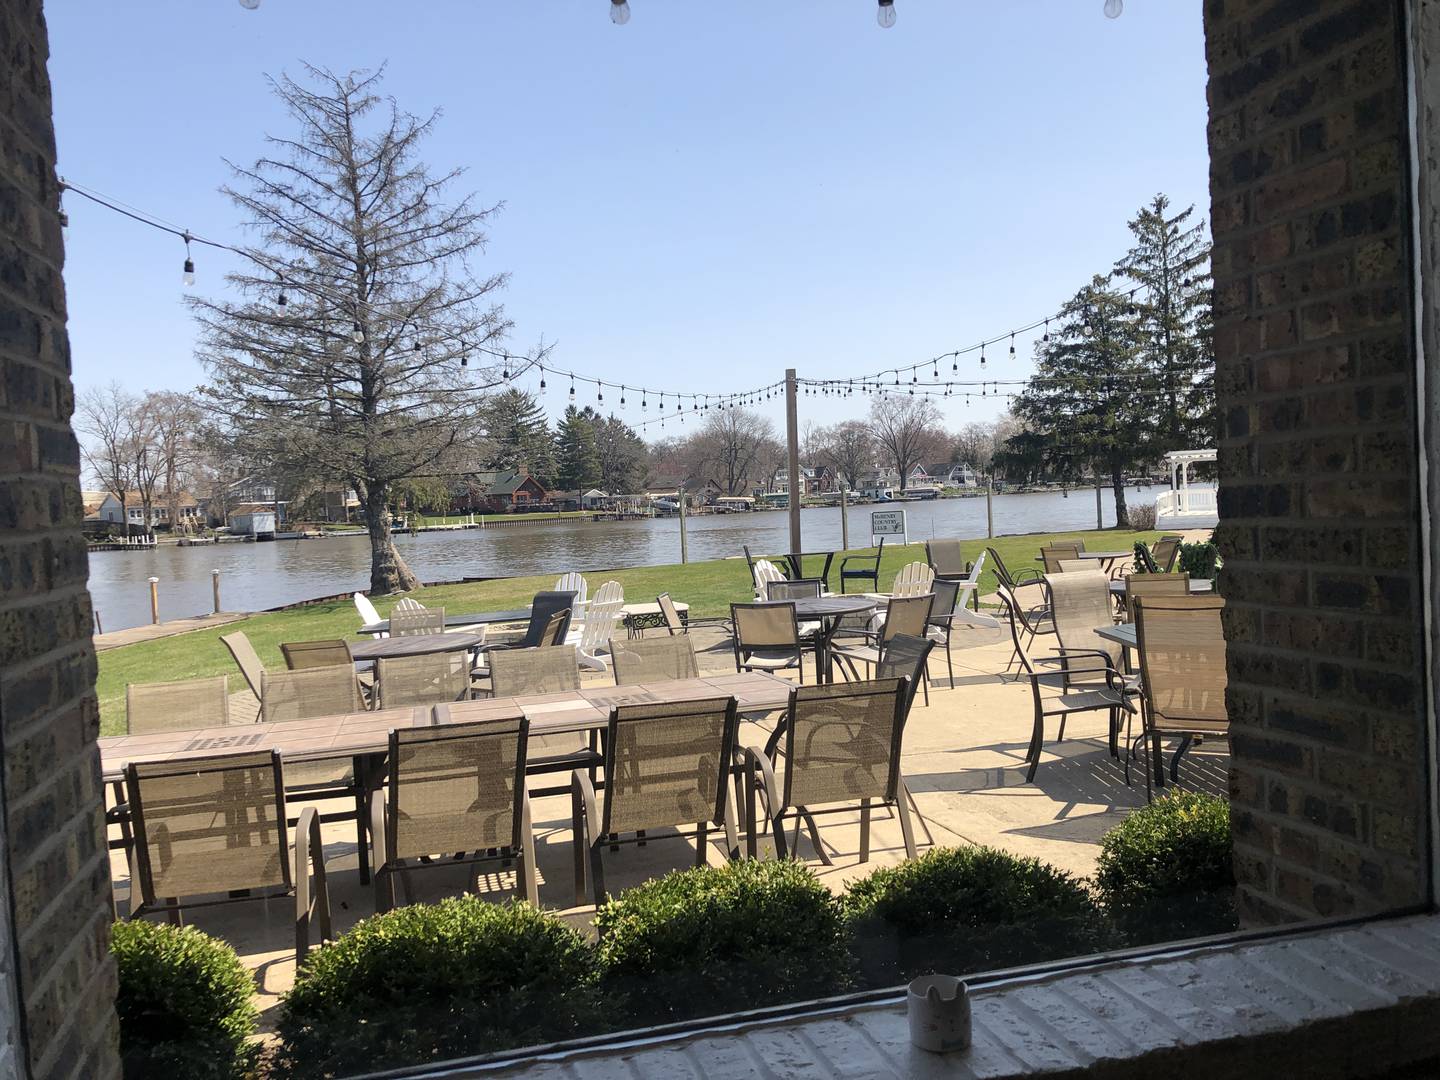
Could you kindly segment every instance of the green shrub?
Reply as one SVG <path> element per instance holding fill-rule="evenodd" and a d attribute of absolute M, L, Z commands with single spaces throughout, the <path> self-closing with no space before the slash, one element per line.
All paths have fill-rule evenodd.
<path fill-rule="evenodd" d="M 702 867 L 669 874 L 629 890 L 600 907 L 596 921 L 602 984 L 608 999 L 628 1002 L 626 1014 L 631 1024 L 656 1023 L 829 995 L 850 986 L 850 961 L 844 942 L 839 906 L 827 888 L 802 864 L 786 860 L 760 862 L 746 859 L 714 868 Z"/>
<path fill-rule="evenodd" d="M 1192 544 L 1181 544 L 1178 562 L 1178 570 L 1189 574 L 1192 579 L 1212 580 L 1215 576 L 1219 559 L 1218 547 L 1212 542 L 1207 542 Z"/>
<path fill-rule="evenodd" d="M 247 1039 L 254 1033 L 258 1014 L 252 1000 L 255 982 L 232 947 L 191 928 L 137 921 L 115 923 L 111 945 L 118 972 L 117 1007 L 125 1078 L 181 1076 L 207 1080 L 247 1076 L 253 1063 L 255 1047 Z"/>
<path fill-rule="evenodd" d="M 593 1023 L 593 952 L 580 935 L 557 918 L 516 900 L 502 905 L 469 896 L 402 908 L 364 920 L 335 942 L 311 956 L 283 1001 L 279 1025 L 281 1064 L 298 1078 L 346 1075 L 531 1045 L 572 1036 Z"/>
<path fill-rule="evenodd" d="M 1156 799 L 1150 806 L 1137 810 L 1103 837 L 1094 885 L 1102 902 L 1126 937 L 1136 944 L 1198 936 L 1236 929 L 1229 807 L 1224 799 L 1198 793 L 1174 792 Z"/>
<path fill-rule="evenodd" d="M 935 848 L 916 860 L 878 870 L 852 884 L 843 902 L 863 980 L 869 986 L 892 986 L 926 973 L 963 974 L 1094 952 L 1110 944 L 1106 922 L 1081 881 L 1049 865 L 986 847 Z"/>

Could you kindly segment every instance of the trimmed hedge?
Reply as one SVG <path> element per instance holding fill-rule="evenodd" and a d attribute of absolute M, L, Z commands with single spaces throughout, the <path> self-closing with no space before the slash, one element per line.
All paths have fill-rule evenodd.
<path fill-rule="evenodd" d="M 279 1025 L 283 1074 L 299 1077 L 329 1077 L 472 1055 L 563 1039 L 592 1028 L 595 1015 L 593 951 L 579 934 L 557 918 L 519 901 L 497 904 L 468 896 L 406 907 L 365 920 L 309 958 L 283 1002 Z"/>
<path fill-rule="evenodd" d="M 851 963 L 845 944 L 839 904 L 826 887 L 802 864 L 788 860 L 759 862 L 749 860 L 671 873 L 628 890 L 601 907 L 596 918 L 601 985 L 608 1001 L 624 1002 L 627 1024 L 652 1024 L 834 994 L 851 986 Z"/>
<path fill-rule="evenodd" d="M 1188 573 L 1192 579 L 1214 580 L 1217 572 L 1219 561 L 1219 551 L 1217 545 L 1209 541 L 1191 544 L 1182 544 L 1180 548 L 1177 568 L 1179 572 Z"/>
<path fill-rule="evenodd" d="M 958 974 L 1013 966 L 1099 951 L 1112 942 L 1106 921 L 1081 880 L 1035 859 L 1017 857 L 990 847 L 936 848 L 909 863 L 880 869 L 853 883 L 842 902 L 864 983 L 873 987 L 892 986 L 931 972 Z"/>
<path fill-rule="evenodd" d="M 258 1014 L 252 1002 L 255 982 L 232 947 L 195 929 L 136 920 L 113 925 L 110 947 L 117 963 L 118 985 L 117 1004 L 124 1075 L 128 1080 L 164 1076 L 182 1076 L 199 1080 L 228 1080 L 248 1075 L 256 1059 L 256 1047 L 248 1039 L 255 1031 Z"/>
<path fill-rule="evenodd" d="M 1103 837 L 1095 882 L 1097 894 L 1115 922 L 1131 943 L 1142 944 L 1232 931 L 1239 925 L 1235 909 L 1229 805 L 1223 798 L 1192 792 L 1172 792 L 1158 798 L 1149 806 L 1136 810 Z"/>

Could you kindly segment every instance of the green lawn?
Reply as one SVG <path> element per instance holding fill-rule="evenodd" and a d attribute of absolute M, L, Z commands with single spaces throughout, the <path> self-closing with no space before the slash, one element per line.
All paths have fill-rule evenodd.
<path fill-rule="evenodd" d="M 185 679 L 225 673 L 232 676 L 232 688 L 243 687 L 243 681 L 218 636 L 243 629 L 267 666 L 284 666 L 279 647 L 282 641 L 354 636 L 359 620 L 353 604 L 347 601 L 312 605 L 280 612 L 260 614 L 229 625 L 100 652 L 98 690 L 103 734 L 117 734 L 124 729 L 124 694 L 127 683 Z M 589 575 L 592 592 L 606 579 L 620 581 L 630 602 L 646 602 L 665 590 L 690 605 L 692 618 L 727 615 L 729 603 L 752 597 L 745 560 L 738 558 L 680 565 L 653 566 Z M 550 574 L 426 588 L 417 593 L 428 607 L 443 606 L 454 612 L 506 609 L 526 606 L 535 591 L 553 586 L 560 569 Z M 1078 538 L 1093 550 L 1128 550 L 1138 538 L 1152 543 L 1160 534 L 1106 530 L 1017 536 L 963 542 L 966 558 L 973 559 L 988 545 L 994 546 L 1011 569 L 1034 565 L 1039 546 L 1055 539 Z M 887 545 L 881 568 L 880 587 L 887 590 L 896 572 L 907 563 L 925 558 L 923 543 L 904 547 Z M 994 575 L 987 569 L 981 591 L 993 591 Z M 382 615 L 386 615 L 397 597 L 376 602 Z M 832 584 L 838 588 L 839 555 L 832 569 Z"/>

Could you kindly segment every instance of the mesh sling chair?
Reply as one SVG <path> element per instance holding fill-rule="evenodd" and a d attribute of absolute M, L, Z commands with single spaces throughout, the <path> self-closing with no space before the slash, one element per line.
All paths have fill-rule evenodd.
<path fill-rule="evenodd" d="M 1088 664 L 1064 656 L 1031 658 L 1022 643 L 1021 621 L 1017 614 L 1017 603 L 1008 589 L 1000 587 L 999 596 L 1011 615 L 1011 632 L 1016 656 L 1020 663 L 1020 675 L 1029 679 L 1032 691 L 1033 719 L 1032 737 L 1025 758 L 1028 764 L 1026 782 L 1033 782 L 1042 750 L 1046 719 L 1055 718 L 1059 721 L 1058 739 L 1063 739 L 1065 722 L 1070 714 L 1105 710 L 1109 715 L 1109 748 L 1112 755 L 1118 754 L 1119 711 L 1132 714 L 1136 711 L 1120 674 L 1103 655 L 1095 655 Z M 1103 677 L 1105 685 L 1094 689 L 1069 690 L 1053 685 L 1058 672 L 1041 670 L 1041 666 L 1063 666 L 1066 676 L 1087 675 Z M 1059 690 L 1052 695 L 1042 691 Z"/>
<path fill-rule="evenodd" d="M 281 643 L 280 648 L 288 669 L 295 670 L 329 666 L 352 666 L 354 662 L 348 643 L 341 639 L 322 640 Z"/>
<path fill-rule="evenodd" d="M 261 720 L 267 722 L 289 721 L 367 711 L 354 671 L 337 665 L 298 670 L 268 671 L 261 674 Z M 368 787 L 354 765 L 354 758 L 287 763 L 284 770 L 287 796 L 302 801 L 348 800 L 354 809 L 322 815 L 321 822 L 355 821 L 361 881 L 369 882 L 369 853 L 366 838 L 366 803 Z"/>
<path fill-rule="evenodd" d="M 961 541 L 957 540 L 933 540 L 926 543 L 927 560 L 934 573 L 935 580 L 964 580 L 970 571 L 963 556 Z"/>
<path fill-rule="evenodd" d="M 319 817 L 313 806 L 302 810 L 294 835 L 295 847 L 292 863 L 280 754 L 263 752 L 192 759 L 165 763 L 131 763 L 126 770 L 126 786 L 135 838 L 133 892 L 137 883 L 141 901 L 131 906 L 129 918 L 164 912 L 171 923 L 180 924 L 182 910 L 294 895 L 296 956 L 298 964 L 308 952 L 312 919 L 318 921 L 322 941 L 331 937 L 330 912 Z M 256 891 L 255 895 L 232 895 L 241 891 Z"/>
<path fill-rule="evenodd" d="M 664 619 L 669 635 L 688 634 L 688 627 L 680 615 L 669 593 L 658 594 L 656 601 Z"/>
<path fill-rule="evenodd" d="M 258 704 L 262 694 L 262 680 L 265 669 L 263 664 L 244 631 L 236 631 L 229 634 L 221 635 L 219 639 L 230 653 L 244 677 Z"/>
<path fill-rule="evenodd" d="M 696 866 L 707 862 L 709 827 L 723 823 L 729 855 L 738 856 L 738 835 L 727 782 L 733 767 L 737 720 L 734 697 L 681 702 L 614 706 L 608 720 L 604 769 L 604 808 L 600 810 L 594 783 L 586 773 L 577 769 L 572 776 L 572 813 L 576 904 L 584 903 L 587 878 L 597 908 L 606 899 L 602 847 L 651 839 L 653 830 L 695 824 Z M 638 834 L 622 841 L 618 834 Z"/>
<path fill-rule="evenodd" d="M 516 860 L 517 888 L 532 905 L 539 905 L 530 804 L 525 785 L 529 721 L 523 716 L 389 732 L 388 795 L 377 790 L 372 797 L 372 834 L 375 839 L 375 885 L 377 913 L 389 910 L 395 902 L 394 877 L 400 875 L 408 903 L 411 898 L 410 872 L 417 869 Z M 429 861 L 436 855 L 453 855 L 445 860 Z"/>
<path fill-rule="evenodd" d="M 377 661 L 376 691 L 378 708 L 385 709 L 409 706 L 422 706 L 469 699 L 471 686 L 468 659 L 464 654 L 454 652 L 381 659 Z"/>
<path fill-rule="evenodd" d="M 831 647 L 831 657 L 841 662 L 843 668 L 847 668 L 851 679 L 859 680 L 857 662 L 865 663 L 868 675 L 879 662 L 886 646 L 897 634 L 925 638 L 937 594 L 928 593 L 912 596 L 894 596 L 888 601 L 882 624 L 875 633 L 873 643 Z M 928 677 L 922 677 L 925 699 L 928 706 Z"/>
<path fill-rule="evenodd" d="M 871 587 L 869 591 L 878 591 L 878 583 L 879 569 L 883 554 L 885 538 L 881 537 L 880 543 L 874 555 L 850 555 L 842 558 L 840 568 L 841 595 L 847 592 L 847 583 L 851 581 L 868 581 Z"/>
<path fill-rule="evenodd" d="M 791 601 L 820 598 L 823 591 L 823 580 L 818 578 L 811 579 L 782 579 L 766 582 L 764 601 Z M 811 641 L 823 629 L 820 621 L 801 621 L 796 624 L 802 640 Z"/>
<path fill-rule="evenodd" d="M 506 697 L 560 693 L 578 691 L 580 683 L 575 647 L 567 645 L 556 645 L 524 649 L 509 649 L 496 651 L 490 656 L 493 694 L 497 697 Z"/>
<path fill-rule="evenodd" d="M 1114 620 L 1109 578 L 1092 566 L 1086 571 L 1058 575 L 1050 581 L 1053 620 L 1060 663 L 1059 668 L 1061 686 L 1066 690 L 1087 690 L 1108 688 L 1115 684 L 1109 673 L 1094 670 L 1097 660 L 1120 674 L 1118 685 L 1127 697 L 1138 693 L 1138 677 L 1124 674 L 1124 648 L 1118 643 L 1098 636 L 1095 629 L 1112 625 Z M 1118 756 L 1118 729 L 1112 730 L 1110 741 L 1112 756 Z M 1112 723 L 1118 723 L 1119 712 L 1111 712 Z M 1090 668 L 1082 674 L 1072 672 L 1071 668 Z"/>
<path fill-rule="evenodd" d="M 1163 535 L 1153 546 L 1150 553 L 1158 573 L 1171 573 L 1179 556 L 1183 537 L 1178 535 Z"/>
<path fill-rule="evenodd" d="M 937 577 L 933 585 L 933 598 L 927 620 L 925 636 L 933 642 L 944 646 L 947 663 L 947 674 L 950 686 L 954 686 L 952 643 L 956 613 L 959 609 L 961 592 L 961 581 Z"/>
<path fill-rule="evenodd" d="M 1119 608 L 1124 612 L 1133 613 L 1136 600 L 1148 596 L 1190 596 L 1189 573 L 1157 573 L 1134 573 L 1124 576 L 1125 590 L 1117 599 Z"/>
<path fill-rule="evenodd" d="M 1049 602 L 1049 584 L 1041 578 L 1041 592 L 1046 601 L 1040 606 L 1028 607 L 1019 599 L 1019 595 L 1001 581 L 997 581 L 997 594 L 1008 617 L 1014 645 L 1002 677 L 1019 661 L 1023 641 L 1027 640 L 1032 645 L 1040 635 L 1055 633 Z M 1024 672 L 1020 672 L 1016 676 L 1017 682 Z"/>
<path fill-rule="evenodd" d="M 757 795 L 763 795 L 778 857 L 784 858 L 797 852 L 801 821 L 805 821 L 822 864 L 834 864 L 820 840 L 814 808 L 837 803 L 860 803 L 860 862 L 868 861 L 872 802 L 894 806 L 900 820 L 906 854 L 912 859 L 917 855 L 910 815 L 912 801 L 899 768 L 908 691 L 905 678 L 867 682 L 796 688 L 791 691 L 787 712 L 762 751 L 751 746 L 743 752 L 746 770 L 747 854 L 755 854 L 755 804 Z M 792 812 L 796 818 L 794 840 L 786 844 L 783 819 Z M 774 765 L 781 755 L 785 761 L 783 781 L 777 783 Z M 821 813 L 844 812 L 848 806 L 817 811 Z"/>
<path fill-rule="evenodd" d="M 518 639 L 487 644 L 481 653 L 482 661 L 471 670 L 472 677 L 483 680 L 489 678 L 488 656 L 493 652 L 515 648 L 531 648 L 559 644 L 568 634 L 574 606 L 579 595 L 573 591 L 554 592 L 541 591 L 533 597 L 529 621 L 525 633 Z"/>
<path fill-rule="evenodd" d="M 1217 596 L 1151 596 L 1140 599 L 1134 612 L 1140 661 L 1142 734 L 1138 739 L 1147 743 L 1147 801 L 1152 795 L 1151 772 L 1162 781 L 1161 738 L 1177 736 L 1182 740 L 1172 760 L 1171 777 L 1176 781 L 1181 757 L 1193 740 L 1210 736 L 1229 737 L 1229 722 L 1225 699 L 1227 685 L 1226 648 L 1221 619 L 1225 600 Z"/>
<path fill-rule="evenodd" d="M 1040 548 L 1040 553 L 1043 563 L 1044 571 L 1046 575 L 1061 573 L 1060 561 L 1065 560 L 1078 560 L 1082 549 L 1079 544 L 1067 543 L 1054 543 Z"/>
<path fill-rule="evenodd" d="M 390 614 L 390 633 L 393 638 L 444 633 L 445 629 L 445 608 L 422 608 L 418 610 L 403 610 L 397 605 Z"/>
<path fill-rule="evenodd" d="M 698 665 L 692 642 L 686 634 L 673 637 L 632 640 L 616 644 L 613 654 L 615 685 L 627 685 L 698 678 Z"/>
<path fill-rule="evenodd" d="M 792 668 L 797 669 L 799 680 L 803 683 L 803 645 L 795 612 L 795 603 L 786 601 L 749 604 L 731 604 L 731 617 L 734 628 L 733 642 L 736 670 L 773 672 Z"/>

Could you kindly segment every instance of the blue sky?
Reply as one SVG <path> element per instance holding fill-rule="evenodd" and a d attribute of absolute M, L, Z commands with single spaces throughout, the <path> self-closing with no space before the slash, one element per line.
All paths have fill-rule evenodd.
<path fill-rule="evenodd" d="M 235 209 L 216 191 L 228 175 L 222 159 L 252 162 L 266 133 L 288 130 L 263 78 L 310 63 L 341 70 L 389 64 L 385 89 L 412 112 L 445 111 L 425 155 L 437 168 L 466 167 L 465 185 L 485 201 L 505 203 L 480 270 L 513 274 L 505 299 L 517 351 L 545 337 L 561 367 L 670 390 L 723 393 L 771 382 L 792 365 L 805 377 L 845 377 L 923 359 L 1044 316 L 1126 249 L 1126 219 L 1158 190 L 1208 216 L 1204 62 L 1200 4 L 1131 0 L 1120 20 L 1103 18 L 1100 0 L 897 0 L 897 26 L 879 29 L 873 0 L 631 0 L 631 23 L 612 26 L 606 0 L 266 0 L 253 12 L 230 0 L 168 0 L 107 4 L 72 1 L 48 5 L 61 175 L 207 236 L 242 240 Z M 191 387 L 201 380 L 180 279 L 182 244 L 70 196 L 66 270 L 76 382 L 81 386 L 117 379 L 134 390 Z M 802 399 L 802 419 L 828 424 L 864 408 L 856 399 Z M 942 402 L 950 427 L 995 414 L 994 399 Z M 197 248 L 198 292 L 221 290 L 225 256 Z M 1015 368 L 992 357 L 986 371 L 997 378 L 1030 372 L 1028 341 Z M 546 405 L 562 410 L 566 392 L 551 379 Z M 982 377 L 973 356 L 961 376 Z M 626 420 L 643 419 L 632 397 Z"/>

